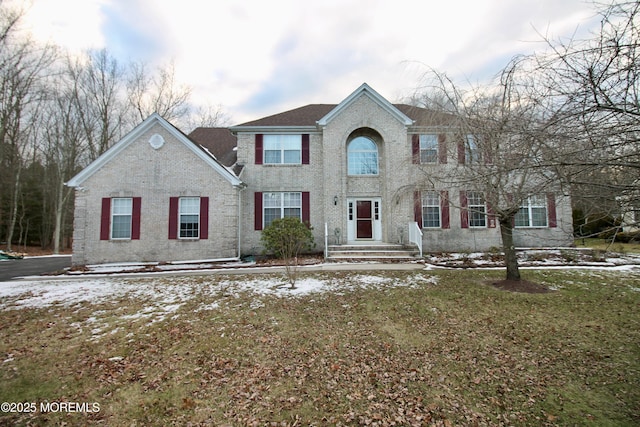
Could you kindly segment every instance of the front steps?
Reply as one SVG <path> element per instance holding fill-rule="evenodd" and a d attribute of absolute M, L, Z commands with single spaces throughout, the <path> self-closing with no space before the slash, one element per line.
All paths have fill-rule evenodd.
<path fill-rule="evenodd" d="M 330 261 L 410 261 L 419 259 L 419 252 L 417 248 L 413 246 L 407 246 L 396 244 L 359 244 L 355 245 L 328 245 L 327 260 Z"/>

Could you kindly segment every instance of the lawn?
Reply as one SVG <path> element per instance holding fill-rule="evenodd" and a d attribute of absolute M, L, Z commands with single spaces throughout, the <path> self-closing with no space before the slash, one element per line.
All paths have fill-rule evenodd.
<path fill-rule="evenodd" d="M 0 413 L 0 425 L 207 425 L 222 426 L 355 425 L 400 426 L 423 425 L 554 425 L 631 426 L 640 424 L 640 270 L 525 270 L 525 279 L 547 285 L 554 291 L 541 294 L 510 293 L 487 284 L 502 277 L 503 272 L 484 270 L 438 270 L 414 272 L 310 273 L 301 276 L 296 290 L 276 289 L 280 283 L 272 276 L 205 276 L 41 282 L 16 285 L 0 284 L 0 393 L 1 401 L 36 405 L 35 413 Z"/>

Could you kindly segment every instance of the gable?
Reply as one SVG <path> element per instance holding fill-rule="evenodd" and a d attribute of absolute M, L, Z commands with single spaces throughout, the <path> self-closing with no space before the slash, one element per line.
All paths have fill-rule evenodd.
<path fill-rule="evenodd" d="M 89 178 L 110 162 L 116 159 L 123 151 L 136 142 L 148 132 L 157 126 L 187 148 L 191 152 L 233 186 L 243 186 L 242 181 L 228 169 L 216 160 L 214 156 L 204 149 L 202 149 L 192 141 L 184 134 L 156 113 L 154 113 L 146 119 L 129 133 L 122 139 L 65 184 L 70 187 L 78 187 Z M 155 133 L 146 141 L 153 149 L 160 149 L 165 142 L 164 138 L 159 133 Z"/>

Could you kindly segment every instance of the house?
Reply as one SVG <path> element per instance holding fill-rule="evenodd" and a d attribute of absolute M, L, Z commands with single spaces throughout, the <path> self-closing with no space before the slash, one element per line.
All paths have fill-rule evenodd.
<path fill-rule="evenodd" d="M 150 117 L 67 184 L 77 188 L 74 230 L 74 264 L 122 261 L 157 261 L 222 258 L 261 253 L 260 232 L 276 218 L 294 216 L 311 225 L 318 248 L 325 249 L 326 244 L 357 244 L 408 243 L 417 238 L 425 251 L 479 251 L 501 246 L 500 232 L 482 195 L 471 188 L 424 188 L 418 185 L 425 167 L 436 173 L 458 167 L 474 151 L 455 149 L 456 135 L 446 115 L 404 104 L 392 104 L 365 83 L 338 104 L 312 104 L 224 129 L 200 128 L 187 137 L 156 114 Z M 516 219 L 514 239 L 517 246 L 558 246 L 573 243 L 570 199 L 567 195 L 547 193 L 525 199 Z"/>

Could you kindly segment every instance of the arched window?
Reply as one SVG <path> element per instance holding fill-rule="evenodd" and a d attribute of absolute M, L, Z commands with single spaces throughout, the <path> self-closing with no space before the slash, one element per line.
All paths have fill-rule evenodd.
<path fill-rule="evenodd" d="M 348 159 L 348 175 L 378 175 L 378 148 L 375 142 L 368 138 L 363 136 L 359 136 L 352 140 L 348 145 L 347 151 Z"/>

